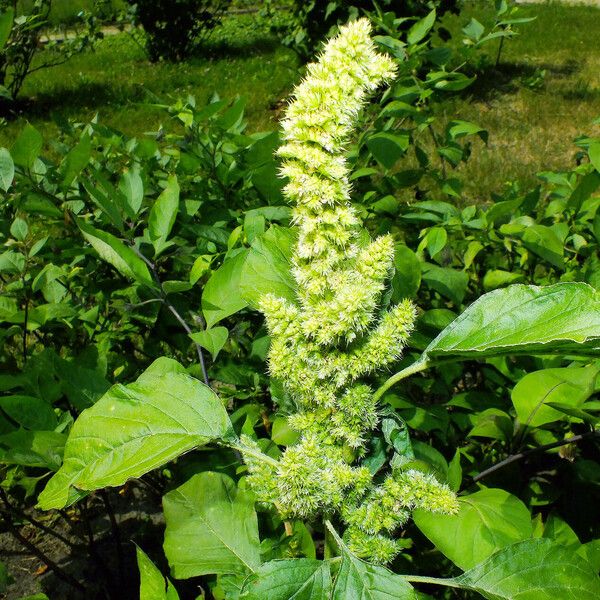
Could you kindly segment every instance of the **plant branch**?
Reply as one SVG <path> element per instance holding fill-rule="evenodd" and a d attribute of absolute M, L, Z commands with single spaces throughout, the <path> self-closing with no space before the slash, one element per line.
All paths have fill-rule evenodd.
<path fill-rule="evenodd" d="M 6 493 L 1 487 L 0 489 L 0 497 L 5 506 L 7 511 L 22 519 L 26 520 L 39 530 L 58 539 L 72 550 L 76 550 L 78 545 L 75 544 L 59 533 L 48 527 L 15 506 L 10 502 Z"/>
<path fill-rule="evenodd" d="M 508 465 L 525 458 L 532 454 L 563 446 L 569 444 L 578 442 L 591 437 L 600 437 L 600 430 L 593 430 L 593 431 L 578 435 L 555 442 L 547 444 L 521 452 L 516 453 L 511 455 L 505 459 L 483 471 L 473 477 L 473 482 L 476 482 L 484 478 L 498 470 Z"/>
<path fill-rule="evenodd" d="M 189 335 L 193 333 L 190 327 L 171 302 L 165 292 L 156 267 L 156 264 L 148 259 L 131 243 L 131 246 L 134 251 L 146 264 L 150 269 L 157 285 L 159 289 L 159 300 L 169 309 L 186 332 Z M 208 375 L 202 348 L 199 344 L 192 340 L 196 350 L 205 385 L 210 386 Z"/>
<path fill-rule="evenodd" d="M 414 374 L 422 371 L 430 367 L 431 363 L 425 358 L 422 355 L 421 358 L 409 366 L 395 374 L 386 380 L 386 382 L 378 388 L 373 397 L 375 401 L 379 400 L 387 390 L 400 381 Z"/>
<path fill-rule="evenodd" d="M 83 585 L 71 575 L 61 568 L 41 550 L 34 544 L 27 539 L 23 535 L 14 524 L 9 513 L 0 508 L 0 513 L 7 528 L 13 537 L 23 546 L 45 564 L 48 568 L 54 572 L 56 576 L 64 581 L 72 587 L 83 593 L 87 592 Z"/>
<path fill-rule="evenodd" d="M 406 581 L 416 583 L 425 583 L 461 589 L 463 587 L 454 580 L 452 579 L 443 579 L 431 577 L 424 576 L 408 575 L 401 575 Z"/>

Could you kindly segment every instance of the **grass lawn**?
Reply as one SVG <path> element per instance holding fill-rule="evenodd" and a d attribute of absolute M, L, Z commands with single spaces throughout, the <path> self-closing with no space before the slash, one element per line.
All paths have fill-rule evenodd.
<path fill-rule="evenodd" d="M 274 129 L 277 118 L 274 110 L 299 76 L 297 58 L 292 51 L 282 47 L 264 26 L 258 28 L 254 15 L 237 15 L 228 19 L 207 48 L 205 54 L 181 63 L 149 63 L 143 51 L 128 34 L 108 35 L 94 51 L 77 56 L 64 65 L 36 72 L 27 79 L 20 95 L 20 115 L 0 128 L 0 145 L 10 145 L 27 120 L 37 127 L 48 140 L 58 130 L 51 118 L 56 112 L 63 117 L 84 121 L 91 119 L 97 113 L 101 122 L 133 135 L 156 130 L 168 118 L 164 112 L 142 104 L 146 102 L 170 102 L 193 95 L 201 106 L 216 92 L 223 98 L 234 98 L 239 94 L 247 99 L 246 115 L 251 130 Z"/>
<path fill-rule="evenodd" d="M 600 135 L 600 126 L 591 124 L 600 114 L 600 9 L 589 7 L 569 7 L 556 4 L 535 4 L 522 9 L 524 16 L 535 16 L 536 20 L 520 27 L 521 35 L 505 43 L 499 68 L 490 67 L 463 95 L 444 102 L 439 107 L 440 114 L 448 120 L 455 118 L 474 121 L 490 131 L 489 145 L 475 141 L 471 160 L 460 168 L 468 198 L 484 202 L 507 181 L 516 179 L 530 185 L 539 170 L 564 168 L 572 164 L 574 150 L 572 139 L 581 134 Z M 52 120 L 52 113 L 82 121 L 90 120 L 97 112 L 100 121 L 132 135 L 139 135 L 165 124 L 166 114 L 143 104 L 147 100 L 168 102 L 192 94 L 201 105 L 216 91 L 222 98 L 246 97 L 249 131 L 275 128 L 283 100 L 301 76 L 294 53 L 282 47 L 255 15 L 237 15 L 226 18 L 204 55 L 179 64 L 149 64 L 139 47 L 125 34 L 107 37 L 95 52 L 78 56 L 63 66 L 35 73 L 26 83 L 22 93 L 22 111 L 19 117 L 0 127 L 0 146 L 10 145 L 26 121 L 33 123 L 50 141 L 57 129 Z M 456 33 L 473 15 L 486 24 L 492 20 L 491 0 L 468 2 L 461 17 L 447 16 L 445 25 Z M 543 71 L 545 75 L 539 87 L 532 89 L 522 84 Z M 486 50 L 494 60 L 497 46 L 494 41 Z"/>
<path fill-rule="evenodd" d="M 600 136 L 600 125 L 592 124 L 600 115 L 600 9 L 582 6 L 566 6 L 555 3 L 529 5 L 522 9 L 523 16 L 537 17 L 534 21 L 519 27 L 521 34 L 504 44 L 499 70 L 492 68 L 468 90 L 466 96 L 443 104 L 440 108 L 448 117 L 475 121 L 490 132 L 489 146 L 476 142 L 470 161 L 461 168 L 469 198 L 485 200 L 493 190 L 499 190 L 507 180 L 516 179 L 525 183 L 534 183 L 536 171 L 555 170 L 572 165 L 575 150 L 571 140 L 582 134 Z M 483 1 L 469 3 L 460 19 L 453 16 L 448 19 L 449 28 L 456 30 L 472 16 L 489 23 L 492 18 L 491 10 L 482 9 Z M 536 72 L 545 71 L 540 89 L 531 89 L 522 85 L 523 80 L 534 77 Z M 497 47 L 495 41 L 488 49 L 494 60 Z"/>

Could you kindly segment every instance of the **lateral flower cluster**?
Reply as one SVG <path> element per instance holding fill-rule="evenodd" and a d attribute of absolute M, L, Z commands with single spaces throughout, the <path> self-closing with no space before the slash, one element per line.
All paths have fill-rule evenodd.
<path fill-rule="evenodd" d="M 414 324 L 415 308 L 408 300 L 387 309 L 382 308 L 382 294 L 393 272 L 394 242 L 389 234 L 370 241 L 350 201 L 349 171 L 344 151 L 357 117 L 369 94 L 394 76 L 395 66 L 391 58 L 377 52 L 371 39 L 369 22 L 362 18 L 343 27 L 337 37 L 328 42 L 318 61 L 308 66 L 306 79 L 297 87 L 282 124 L 285 143 L 278 152 L 283 159 L 281 173 L 289 179 L 283 193 L 294 204 L 293 219 L 299 234 L 293 257 L 293 275 L 297 284 L 297 303 L 269 294 L 259 302 L 271 337 L 269 364 L 271 375 L 282 381 L 298 409 L 289 419 L 289 425 L 300 433 L 299 441 L 285 450 L 277 464 L 261 460 L 257 443 L 244 437 L 244 458 L 248 468 L 248 481 L 261 501 L 274 504 L 284 518 L 312 519 L 320 514 L 339 514 L 348 526 L 344 535 L 352 550 L 364 558 L 383 563 L 392 559 L 400 549 L 390 534 L 407 520 L 410 510 L 418 506 L 436 512 L 454 512 L 457 507 L 455 495 L 433 477 L 414 470 L 392 472 L 381 484 L 375 485 L 369 469 L 354 464 L 363 454 L 367 436 L 379 423 L 378 408 L 371 389 L 362 379 L 398 359 Z"/>

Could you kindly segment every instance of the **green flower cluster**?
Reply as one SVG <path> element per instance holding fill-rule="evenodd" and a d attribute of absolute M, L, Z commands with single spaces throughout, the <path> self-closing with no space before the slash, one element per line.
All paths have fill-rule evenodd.
<path fill-rule="evenodd" d="M 409 300 L 383 310 L 381 296 L 393 272 L 394 242 L 390 235 L 369 241 L 350 202 L 349 172 L 344 153 L 354 123 L 368 95 L 395 74 L 393 59 L 377 52 L 372 41 L 369 21 L 361 19 L 344 26 L 337 37 L 328 42 L 318 62 L 309 65 L 307 77 L 296 89 L 283 123 L 282 174 L 289 179 L 284 193 L 295 206 L 293 216 L 299 234 L 293 258 L 293 275 L 297 284 L 297 303 L 268 294 L 260 302 L 272 341 L 269 356 L 270 375 L 281 380 L 297 405 L 297 413 L 289 416 L 289 425 L 301 433 L 298 443 L 286 449 L 279 461 L 263 461 L 256 443 L 245 437 L 243 453 L 248 469 L 248 482 L 262 502 L 273 503 L 285 518 L 313 518 L 320 514 L 339 513 L 348 526 L 345 537 L 356 554 L 379 562 L 389 562 L 400 549 L 389 535 L 407 520 L 411 508 L 420 507 L 442 512 L 456 511 L 456 499 L 450 490 L 432 477 L 413 470 L 394 472 L 379 486 L 375 486 L 367 468 L 352 465 L 363 453 L 368 433 L 377 427 L 379 420 L 377 404 L 370 387 L 360 380 L 398 359 L 414 324 L 415 310 Z"/>

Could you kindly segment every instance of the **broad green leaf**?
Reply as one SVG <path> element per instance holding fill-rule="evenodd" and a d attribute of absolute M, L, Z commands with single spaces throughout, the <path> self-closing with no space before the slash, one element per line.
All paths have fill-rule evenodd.
<path fill-rule="evenodd" d="M 483 281 L 483 287 L 485 291 L 489 291 L 509 285 L 525 281 L 525 275 L 522 273 L 515 273 L 506 271 L 499 269 L 494 269 L 486 272 Z"/>
<path fill-rule="evenodd" d="M 123 196 L 125 201 L 125 210 L 130 218 L 135 218 L 139 211 L 143 201 L 144 192 L 143 183 L 137 166 L 125 171 L 122 176 L 119 183 L 119 190 Z"/>
<path fill-rule="evenodd" d="M 424 352 L 430 357 L 461 356 L 474 358 L 507 354 L 552 352 L 563 349 L 573 353 L 595 353 L 600 335 L 600 295 L 589 284 L 569 282 L 543 287 L 530 286 L 517 284 L 487 293 L 472 304 L 454 321 L 435 338 Z"/>
<path fill-rule="evenodd" d="M 191 339 L 209 352 L 210 352 L 213 360 L 214 361 L 227 340 L 229 333 L 226 327 L 217 327 L 190 334 Z"/>
<path fill-rule="evenodd" d="M 597 600 L 600 596 L 600 579 L 592 567 L 582 558 L 569 549 L 556 544 L 547 539 L 538 538 L 522 541 L 508 546 L 460 576 L 449 581 L 456 586 L 477 592 L 489 600 Z M 445 580 L 439 580 L 442 585 Z"/>
<path fill-rule="evenodd" d="M 40 133 L 32 125 L 27 124 L 23 129 L 19 135 L 11 148 L 11 155 L 14 163 L 26 169 L 30 169 L 41 152 L 43 143 L 43 139 Z"/>
<path fill-rule="evenodd" d="M 15 169 L 14 167 L 14 163 L 9 151 L 5 148 L 0 148 L 0 189 L 7 192 L 14 178 Z"/>
<path fill-rule="evenodd" d="M 56 472 L 61 466 L 63 450 L 66 438 L 65 434 L 52 431 L 27 431 L 23 429 L 0 436 L 0 463 L 36 467 L 42 467 Z"/>
<path fill-rule="evenodd" d="M 209 574 L 237 574 L 255 571 L 260 565 L 260 547 L 257 518 L 254 508 L 254 499 L 250 493 L 236 488 L 234 481 L 224 474 L 212 472 L 202 472 L 194 476 L 181 486 L 165 495 L 163 499 L 163 506 L 166 524 L 164 547 L 174 578 L 187 578 Z"/>
<path fill-rule="evenodd" d="M 410 138 L 408 134 L 398 133 L 380 132 L 369 137 L 367 141 L 367 147 L 377 161 L 386 169 L 391 169 L 396 163 L 406 152 L 410 143 Z"/>
<path fill-rule="evenodd" d="M 242 251 L 225 261 L 218 270 L 214 272 L 204 287 L 202 298 L 202 309 L 208 328 L 214 326 L 218 321 L 239 311 L 247 306 L 247 301 L 241 296 L 240 283 L 244 264 L 249 251 Z"/>
<path fill-rule="evenodd" d="M 66 504 L 70 486 L 86 491 L 111 486 L 118 486 L 164 464 L 189 450 L 232 435 L 231 425 L 223 404 L 212 390 L 197 380 L 179 371 L 181 367 L 177 362 L 162 360 L 154 363 L 136 382 L 128 385 L 115 385 L 90 408 L 83 411 L 72 427 L 65 449 L 63 465 L 58 473 L 51 479 L 39 498 L 39 504 L 42 509 L 61 508 Z M 163 368 L 170 363 L 175 363 L 172 370 Z"/>
<path fill-rule="evenodd" d="M 151 208 L 148 219 L 148 227 L 151 240 L 155 250 L 155 255 L 158 255 L 165 248 L 165 244 L 175 222 L 179 207 L 179 196 L 180 190 L 177 177 L 173 175 L 168 178 L 167 185 Z"/>
<path fill-rule="evenodd" d="M 62 184 L 66 189 L 72 184 L 75 179 L 88 164 L 91 156 L 91 140 L 89 135 L 84 134 L 79 141 L 68 153 L 62 161 L 61 168 L 63 175 L 63 180 Z"/>
<path fill-rule="evenodd" d="M 560 269 L 564 269 L 564 245 L 554 231 L 548 227 L 537 224 L 526 229 L 521 237 L 524 246 L 554 266 Z"/>
<path fill-rule="evenodd" d="M 14 421 L 28 430 L 41 430 L 52 431 L 56 428 L 58 421 L 55 413 L 50 404 L 39 398 L 30 396 L 18 395 L 0 397 L 0 408 Z"/>
<path fill-rule="evenodd" d="M 176 590 L 170 581 L 164 577 L 160 571 L 149 558 L 140 548 L 136 546 L 137 563 L 140 576 L 140 591 L 139 600 L 180 600 Z"/>
<path fill-rule="evenodd" d="M 416 22 L 409 30 L 407 34 L 407 40 L 408 44 L 413 45 L 423 40 L 435 23 L 436 17 L 436 10 L 434 9 L 428 13 L 425 17 Z"/>
<path fill-rule="evenodd" d="M 445 515 L 435 514 L 421 509 L 415 510 L 413 515 L 416 525 L 432 542 L 440 551 L 462 569 L 470 568 L 504 547 L 517 541 L 530 537 L 532 532 L 531 517 L 527 508 L 518 498 L 501 489 L 485 489 L 470 495 L 459 498 L 460 509 L 456 515 Z"/>
<path fill-rule="evenodd" d="M 453 269 L 441 267 L 427 263 L 422 263 L 422 281 L 429 287 L 449 299 L 457 306 L 461 304 L 463 300 L 467 290 L 469 279 L 467 273 Z"/>
<path fill-rule="evenodd" d="M 405 298 L 414 298 L 420 286 L 421 280 L 421 264 L 414 252 L 405 245 L 397 245 L 395 251 L 394 264 L 395 268 L 395 272 L 391 282 L 392 288 L 392 293 L 391 302 L 396 303 Z"/>
<path fill-rule="evenodd" d="M 24 219 L 18 217 L 14 219 L 11 225 L 10 230 L 11 235 L 18 241 L 24 241 L 28 235 L 29 229 L 27 223 Z"/>
<path fill-rule="evenodd" d="M 293 230 L 273 225 L 265 234 L 257 237 L 253 242 L 244 264 L 241 275 L 240 288 L 242 296 L 253 308 L 257 308 L 261 297 L 269 293 L 285 298 L 293 303 L 296 299 L 295 288 L 295 282 L 291 274 L 291 265 L 290 260 L 296 238 Z"/>
<path fill-rule="evenodd" d="M 366 563 L 353 555 L 343 546 L 342 551 L 342 562 L 336 578 L 332 596 L 332 600 L 347 600 L 351 599 L 372 600 L 417 600 L 416 592 L 406 580 L 383 567 Z"/>
<path fill-rule="evenodd" d="M 448 238 L 446 230 L 441 227 L 435 227 L 430 229 L 424 240 L 426 247 L 431 258 L 433 258 L 445 247 Z"/>
<path fill-rule="evenodd" d="M 0 50 L 1 52 L 8 40 L 12 29 L 14 16 L 14 9 L 11 7 L 7 7 L 0 15 Z"/>
<path fill-rule="evenodd" d="M 240 600 L 322 600 L 329 598 L 331 591 L 331 576 L 329 562 L 305 558 L 300 559 L 278 560 L 267 562 L 249 576 L 244 583 L 240 596 Z"/>
<path fill-rule="evenodd" d="M 511 398 L 521 424 L 532 427 L 536 427 L 563 419 L 566 415 L 547 405 L 551 403 L 557 403 L 568 407 L 579 408 L 594 392 L 595 382 L 600 366 L 590 366 L 582 368 L 556 368 L 541 370 L 527 374 L 517 383 L 512 392 Z"/>
<path fill-rule="evenodd" d="M 151 275 L 145 263 L 134 251 L 113 235 L 95 228 L 78 219 L 77 222 L 79 228 L 84 236 L 103 260 L 107 262 L 117 269 L 123 275 L 131 279 L 150 286 L 153 284 Z"/>

